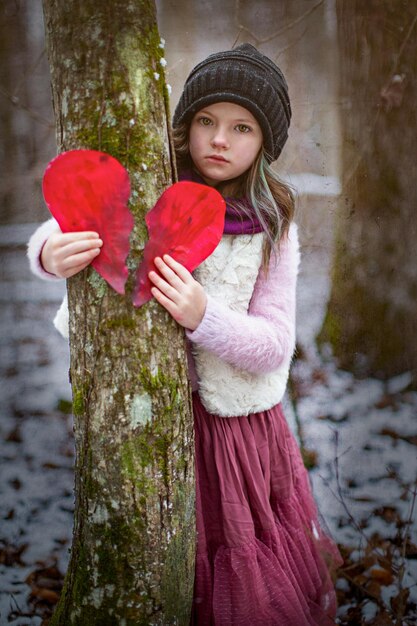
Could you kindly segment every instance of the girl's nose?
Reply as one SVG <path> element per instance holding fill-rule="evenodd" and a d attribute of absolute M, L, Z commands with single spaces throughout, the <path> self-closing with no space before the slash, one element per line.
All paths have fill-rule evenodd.
<path fill-rule="evenodd" d="M 215 147 L 220 147 L 225 148 L 229 147 L 229 140 L 225 131 L 219 128 L 218 128 L 213 135 L 211 141 L 212 146 Z"/>

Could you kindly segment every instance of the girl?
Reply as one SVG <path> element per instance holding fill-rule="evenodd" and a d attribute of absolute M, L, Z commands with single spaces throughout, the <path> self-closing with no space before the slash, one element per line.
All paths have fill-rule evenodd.
<path fill-rule="evenodd" d="M 213 254 L 192 275 L 169 255 L 154 260 L 160 274 L 150 272 L 153 297 L 185 328 L 190 348 L 190 377 L 193 387 L 196 458 L 196 501 L 197 545 L 193 615 L 193 624 L 224 626 L 323 626 L 334 624 L 336 604 L 331 572 L 343 562 L 335 544 L 319 524 L 319 516 L 298 446 L 286 422 L 281 405 L 295 344 L 295 299 L 299 257 L 297 228 L 293 221 L 294 205 L 292 194 L 269 166 L 279 156 L 287 138 L 291 112 L 286 81 L 280 69 L 252 46 L 246 43 L 235 49 L 214 54 L 192 69 L 173 117 L 174 139 L 181 180 L 192 180 L 216 187 L 226 199 L 227 206 L 224 236 Z M 53 218 L 38 229 L 29 243 L 29 257 L 33 271 L 44 278 L 69 277 L 84 268 L 99 253 L 102 242 L 97 233 L 61 233 Z M 62 314 L 55 322 L 62 328 Z"/>

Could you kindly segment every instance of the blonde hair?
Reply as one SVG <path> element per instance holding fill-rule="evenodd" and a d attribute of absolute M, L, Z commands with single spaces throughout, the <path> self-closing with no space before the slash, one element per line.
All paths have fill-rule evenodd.
<path fill-rule="evenodd" d="M 282 238 L 287 236 L 290 225 L 294 217 L 295 205 L 293 190 L 286 183 L 282 182 L 270 165 L 263 147 L 249 169 L 237 178 L 219 183 L 215 188 L 245 215 L 249 214 L 248 208 L 245 204 L 245 199 L 250 200 L 254 211 L 265 233 L 263 249 L 262 267 L 266 272 L 268 267 L 271 253 L 276 251 Z M 173 140 L 178 170 L 190 169 L 194 167 L 189 151 L 189 125 L 182 123 L 173 129 Z"/>

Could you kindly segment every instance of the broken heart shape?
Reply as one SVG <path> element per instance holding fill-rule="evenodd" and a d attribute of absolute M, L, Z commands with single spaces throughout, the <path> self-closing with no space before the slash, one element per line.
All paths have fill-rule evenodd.
<path fill-rule="evenodd" d="M 149 234 L 149 239 L 145 246 L 143 259 L 137 271 L 136 282 L 133 298 L 134 306 L 140 306 L 152 298 L 151 288 L 152 284 L 148 277 L 148 273 L 152 270 L 159 272 L 154 264 L 155 257 L 167 254 L 183 265 L 191 272 L 214 251 L 223 235 L 226 206 L 225 201 L 218 191 L 210 187 L 194 182 L 183 181 L 174 184 L 165 191 L 151 210 L 146 214 L 145 219 Z"/>
<path fill-rule="evenodd" d="M 92 150 L 72 150 L 59 155 L 49 163 L 43 178 L 43 193 L 46 204 L 63 232 L 86 231 L 97 231 L 104 242 L 100 253 L 91 263 L 98 273 L 120 294 L 125 293 L 125 284 L 128 277 L 128 270 L 125 262 L 129 252 L 129 237 L 134 224 L 134 218 L 127 206 L 130 193 L 130 183 L 127 171 L 116 159 L 107 154 Z"/>
<path fill-rule="evenodd" d="M 105 153 L 92 150 L 72 150 L 61 154 L 49 163 L 43 178 L 43 193 L 47 205 L 63 232 L 97 231 L 104 243 L 99 254 L 91 264 L 102 277 L 120 294 L 124 294 L 128 273 L 126 262 L 129 251 L 129 237 L 134 224 L 134 219 L 127 205 L 130 193 L 130 184 L 127 171 L 116 159 Z M 146 215 L 145 220 L 148 227 L 149 239 L 145 246 L 143 259 L 137 271 L 132 303 L 138 307 L 152 298 L 151 285 L 148 274 L 151 269 L 156 270 L 153 261 L 155 257 L 168 253 L 191 272 L 217 248 L 223 232 L 226 206 L 223 198 L 215 189 L 201 184 L 184 181 L 173 185 L 164 192 L 155 205 Z"/>

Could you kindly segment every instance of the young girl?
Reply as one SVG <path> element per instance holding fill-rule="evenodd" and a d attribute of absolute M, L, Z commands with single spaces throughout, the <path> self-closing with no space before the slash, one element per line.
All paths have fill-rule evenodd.
<path fill-rule="evenodd" d="M 213 54 L 195 67 L 188 78 L 173 118 L 174 138 L 181 180 L 191 180 L 216 187 L 226 199 L 227 206 L 224 236 L 213 254 L 192 275 L 169 255 L 154 259 L 160 274 L 150 272 L 154 297 L 186 331 L 190 347 L 190 377 L 193 387 L 196 459 L 196 506 L 197 544 L 193 622 L 198 625 L 235 626 L 323 626 L 334 624 L 336 602 L 331 573 L 343 562 L 335 544 L 322 527 L 298 446 L 287 424 L 281 406 L 295 344 L 295 301 L 299 256 L 297 228 L 293 221 L 294 203 L 290 190 L 279 180 L 269 164 L 279 156 L 287 138 L 291 112 L 286 81 L 278 66 L 247 43 L 233 50 Z M 45 278 L 69 277 L 87 266 L 100 251 L 101 241 L 98 233 L 61 233 L 53 218 L 38 229 L 29 243 L 29 256 L 33 272 Z M 62 328 L 62 314 L 56 323 Z"/>

